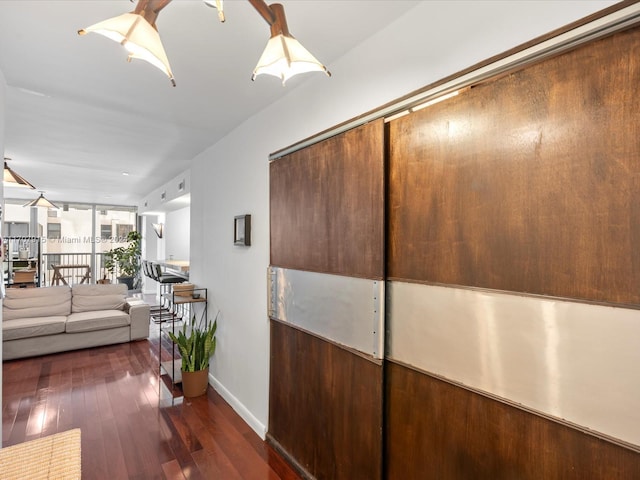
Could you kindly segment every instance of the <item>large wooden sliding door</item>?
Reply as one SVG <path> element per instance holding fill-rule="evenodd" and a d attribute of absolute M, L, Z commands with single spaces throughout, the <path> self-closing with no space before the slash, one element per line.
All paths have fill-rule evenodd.
<path fill-rule="evenodd" d="M 384 287 L 384 177 L 383 122 L 376 121 L 273 161 L 270 166 L 271 255 L 271 343 L 269 440 L 310 475 L 320 479 L 379 479 L 382 475 L 382 378 Z"/>
<path fill-rule="evenodd" d="M 386 471 L 388 479 L 620 479 L 640 477 L 640 417 L 637 413 L 640 396 L 640 247 L 640 95 L 640 29 L 634 29 L 595 42 L 464 91 L 455 97 L 389 123 L 389 336 L 386 377 Z"/>
<path fill-rule="evenodd" d="M 617 479 L 640 478 L 640 374 L 640 120 L 640 30 L 637 26 L 470 87 L 451 98 L 384 123 L 377 120 L 271 162 L 271 262 L 270 279 L 271 358 L 269 440 L 312 476 L 321 479 Z"/>

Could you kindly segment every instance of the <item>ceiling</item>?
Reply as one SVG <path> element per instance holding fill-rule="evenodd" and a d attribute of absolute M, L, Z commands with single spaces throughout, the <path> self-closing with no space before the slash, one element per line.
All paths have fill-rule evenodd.
<path fill-rule="evenodd" d="M 135 9 L 129 0 L 1 0 L 0 5 L 0 70 L 6 79 L 5 156 L 12 158 L 10 166 L 44 193 L 49 200 L 126 205 L 137 204 L 143 196 L 189 168 L 191 160 L 251 116 L 283 96 L 317 72 L 292 78 L 284 88 L 277 78 L 262 76 L 251 82 L 252 71 L 269 38 L 269 26 L 246 0 L 226 0 L 225 5 L 226 23 L 219 23 L 216 11 L 199 0 L 175 0 L 161 11 L 156 23 L 177 84 L 175 89 L 163 73 L 143 61 L 126 62 L 125 49 L 96 33 L 80 37 L 76 30 Z M 291 33 L 338 77 L 341 72 L 332 70 L 331 63 L 415 5 L 417 1 L 282 0 Z M 35 199 L 37 192 L 6 187 L 5 198 Z"/>

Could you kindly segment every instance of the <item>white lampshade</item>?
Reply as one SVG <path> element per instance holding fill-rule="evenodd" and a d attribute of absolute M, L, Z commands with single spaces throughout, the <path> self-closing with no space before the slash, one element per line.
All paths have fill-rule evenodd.
<path fill-rule="evenodd" d="M 39 197 L 36 199 L 31 201 L 24 205 L 22 206 L 27 207 L 27 206 L 31 207 L 40 207 L 53 208 L 58 209 L 59 207 L 51 202 L 45 198 L 42 192 L 41 192 Z"/>
<path fill-rule="evenodd" d="M 252 81 L 260 74 L 272 75 L 281 79 L 283 84 L 291 77 L 301 73 L 317 71 L 325 72 L 330 77 L 330 72 L 307 50 L 289 33 L 283 5 L 275 3 L 266 8 L 273 17 L 268 17 L 271 28 L 271 35 L 266 47 L 253 72 Z"/>
<path fill-rule="evenodd" d="M 20 187 L 34 189 L 36 188 L 25 179 L 10 168 L 7 164 L 6 160 L 10 160 L 6 157 L 4 163 L 3 181 L 3 185 L 8 186 Z"/>
<path fill-rule="evenodd" d="M 281 79 L 283 84 L 290 78 L 295 75 L 302 73 L 317 71 L 325 72 L 330 75 L 325 66 L 321 63 L 293 37 L 284 35 L 282 33 L 270 38 L 265 49 L 256 66 L 253 73 L 252 79 L 261 74 L 273 75 Z"/>
<path fill-rule="evenodd" d="M 123 45 L 129 53 L 128 59 L 136 58 L 146 61 L 162 71 L 168 76 L 175 87 L 175 81 L 167 57 L 157 30 L 141 15 L 134 13 L 127 13 L 98 23 L 77 32 L 82 35 L 93 32 L 102 35 Z"/>

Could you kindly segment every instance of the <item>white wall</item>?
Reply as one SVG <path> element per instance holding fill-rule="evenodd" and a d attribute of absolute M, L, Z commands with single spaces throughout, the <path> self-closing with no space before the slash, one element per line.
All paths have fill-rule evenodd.
<path fill-rule="evenodd" d="M 163 237 L 165 244 L 165 259 L 173 258 L 175 260 L 189 260 L 190 248 L 190 207 L 186 207 L 175 211 L 167 212 L 164 228 Z M 198 234 L 197 230 L 194 234 Z"/>
<path fill-rule="evenodd" d="M 138 205 L 138 214 L 148 214 L 153 215 L 154 212 L 165 212 L 182 208 L 189 205 L 190 193 L 190 171 L 186 170 L 152 191 L 147 193 Z"/>
<path fill-rule="evenodd" d="M 5 121 L 5 106 L 6 84 L 5 78 L 2 71 L 0 69 L 0 152 L 2 152 L 4 158 L 4 143 Z M 2 183 L 0 183 L 0 206 L 2 206 L 3 213 L 4 215 L 4 191 Z M 0 368 L 0 412 L 2 409 L 2 383 L 3 379 L 2 374 L 2 368 Z M 2 329 L 0 329 L 0 360 L 2 357 Z M 0 298 L 4 298 L 4 282 L 0 282 L 0 290 L 2 294 Z M 0 325 L 2 321 L 2 311 L 0 308 Z"/>
<path fill-rule="evenodd" d="M 190 207 L 185 207 L 180 209 L 152 215 L 143 215 L 143 230 L 142 255 L 143 259 L 152 261 L 169 259 L 180 260 L 190 260 L 190 246 L 191 228 Z M 145 277 L 143 285 L 143 292 L 149 294 L 154 293 L 159 297 L 159 286 L 157 282 Z M 158 237 L 153 228 L 153 223 L 160 223 L 164 224 L 162 240 Z"/>
<path fill-rule="evenodd" d="M 331 80 L 321 75 L 310 76 L 302 85 L 294 79 L 288 83 L 289 94 L 237 128 L 226 137 L 194 159 L 191 171 L 191 281 L 209 289 L 211 318 L 220 308 L 221 314 L 218 329 L 218 348 L 211 369 L 214 385 L 257 432 L 264 436 L 268 419 L 269 337 L 266 300 L 266 270 L 269 264 L 269 199 L 268 154 L 404 95 L 472 65 L 605 7 L 616 2 L 598 1 L 583 2 L 534 0 L 513 2 L 495 1 L 425 1 L 328 67 L 333 73 Z M 247 213 L 252 214 L 252 247 L 233 246 L 233 216 Z M 258 79 L 253 88 L 262 88 Z"/>

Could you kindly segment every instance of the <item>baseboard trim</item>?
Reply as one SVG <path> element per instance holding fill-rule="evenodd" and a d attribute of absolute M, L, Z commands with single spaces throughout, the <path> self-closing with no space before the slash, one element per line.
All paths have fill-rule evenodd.
<path fill-rule="evenodd" d="M 302 478 L 304 480 L 316 480 L 315 477 L 310 474 L 272 435 L 268 432 L 267 432 L 265 441 L 283 458 L 293 467 Z"/>
<path fill-rule="evenodd" d="M 231 406 L 250 427 L 259 435 L 262 440 L 265 440 L 267 431 L 265 425 L 261 422 L 228 390 L 209 372 L 209 383 Z"/>

